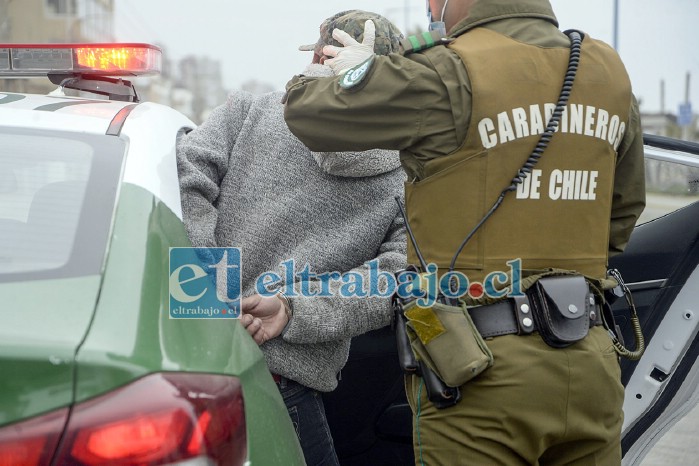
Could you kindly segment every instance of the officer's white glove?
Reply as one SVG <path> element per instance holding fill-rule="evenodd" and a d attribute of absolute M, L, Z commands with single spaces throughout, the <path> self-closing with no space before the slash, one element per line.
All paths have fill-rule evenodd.
<path fill-rule="evenodd" d="M 375 26 L 372 20 L 367 20 L 365 24 L 363 40 L 361 44 L 346 32 L 338 28 L 334 29 L 332 34 L 333 38 L 344 45 L 344 47 L 338 47 L 330 45 L 323 46 L 323 54 L 334 58 L 324 61 L 324 64 L 329 65 L 337 76 L 342 74 L 351 68 L 362 63 L 374 54 L 375 34 Z"/>

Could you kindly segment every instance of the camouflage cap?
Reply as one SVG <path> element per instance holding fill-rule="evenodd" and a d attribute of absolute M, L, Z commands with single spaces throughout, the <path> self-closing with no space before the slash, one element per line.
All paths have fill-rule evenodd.
<path fill-rule="evenodd" d="M 398 52 L 403 35 L 399 29 L 385 17 L 375 13 L 358 10 L 349 10 L 338 13 L 327 19 L 320 25 L 320 37 L 316 43 L 299 46 L 300 51 L 313 51 L 322 56 L 322 49 L 325 45 L 344 46 L 332 37 L 333 30 L 338 28 L 344 31 L 361 43 L 363 39 L 364 26 L 367 20 L 373 20 L 376 27 L 376 36 L 374 52 L 379 55 L 385 55 L 392 52 Z"/>

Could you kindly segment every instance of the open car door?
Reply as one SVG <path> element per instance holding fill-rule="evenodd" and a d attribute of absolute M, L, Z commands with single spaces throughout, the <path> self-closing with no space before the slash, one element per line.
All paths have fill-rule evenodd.
<path fill-rule="evenodd" d="M 638 464 L 665 433 L 694 407 L 699 399 L 697 388 L 699 384 L 697 358 L 699 351 L 699 202 L 699 144 L 646 136 L 646 155 L 647 207 L 624 254 L 611 260 L 610 265 L 620 270 L 633 295 L 646 343 L 646 351 L 637 363 L 622 358 L 622 381 L 626 387 L 622 441 L 625 465 Z M 628 345 L 633 346 L 634 337 L 629 321 L 630 313 L 623 299 L 614 303 L 613 310 Z"/>
<path fill-rule="evenodd" d="M 695 364 L 699 349 L 699 144 L 652 136 L 645 136 L 647 205 L 624 254 L 610 260 L 610 267 L 618 269 L 632 293 L 647 348 L 639 362 L 621 359 L 622 381 L 626 387 L 622 441 L 624 464 L 638 464 L 662 435 L 699 402 L 699 364 Z M 353 338 L 349 361 L 343 370 L 337 390 L 324 396 L 325 405 L 337 452 L 342 465 L 413 465 L 412 440 L 412 414 L 405 398 L 402 373 L 398 365 L 394 332 L 390 327 Z M 635 340 L 626 299 L 620 298 L 612 307 L 616 322 L 621 329 L 627 348 L 635 350 Z"/>

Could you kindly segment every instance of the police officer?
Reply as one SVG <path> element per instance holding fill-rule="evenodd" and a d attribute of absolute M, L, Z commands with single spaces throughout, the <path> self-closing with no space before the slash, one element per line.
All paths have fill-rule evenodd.
<path fill-rule="evenodd" d="M 473 283 L 464 299 L 474 316 L 482 310 L 480 327 L 494 358 L 494 365 L 461 387 L 462 400 L 453 407 L 438 410 L 428 399 L 420 376 L 406 376 L 406 391 L 413 411 L 414 449 L 418 464 L 620 464 L 623 391 L 616 352 L 593 307 L 587 336 L 573 344 L 554 347 L 543 339 L 544 328 L 521 316 L 529 307 L 518 307 L 516 299 L 504 297 L 502 291 L 533 290 L 549 275 L 583 275 L 600 303 L 599 289 L 605 278 L 608 257 L 622 252 L 645 203 L 643 148 L 639 111 L 625 67 L 611 47 L 583 34 L 579 64 L 570 96 L 559 114 L 554 133 L 532 165 L 532 154 L 555 111 L 570 58 L 571 39 L 561 32 L 548 0 L 430 0 L 428 9 L 450 33 L 428 33 L 406 40 L 403 55 L 373 56 L 366 28 L 364 41 L 341 40 L 345 48 L 325 48 L 339 77 L 319 79 L 296 76 L 287 85 L 285 117 L 290 130 L 314 151 L 363 150 L 373 148 L 401 149 L 401 161 L 410 181 L 406 184 L 406 207 L 415 238 L 424 258 L 444 270 L 460 271 Z M 501 327 L 493 316 L 505 309 L 516 322 L 515 330 Z M 502 192 L 505 198 L 495 211 L 487 214 Z M 409 262 L 418 263 L 416 252 L 409 244 Z M 476 231 L 457 256 L 466 235 Z M 515 176 L 525 164 L 529 166 L 524 176 Z"/>

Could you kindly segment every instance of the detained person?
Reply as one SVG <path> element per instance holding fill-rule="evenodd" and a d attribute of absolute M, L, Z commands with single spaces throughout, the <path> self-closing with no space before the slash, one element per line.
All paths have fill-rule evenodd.
<path fill-rule="evenodd" d="M 357 281 L 369 282 L 368 261 L 377 261 L 381 271 L 391 273 L 405 266 L 405 228 L 394 196 L 402 196 L 404 177 L 396 151 L 376 150 L 332 154 L 311 151 L 288 130 L 283 118 L 282 91 L 257 96 L 237 90 L 202 125 L 179 141 L 177 153 L 185 225 L 195 247 L 241 247 L 243 297 L 241 322 L 261 348 L 294 423 L 308 465 L 338 464 L 320 393 L 334 390 L 338 383 L 338 375 L 347 360 L 351 338 L 390 323 L 392 315 L 389 296 L 342 298 L 339 293 L 340 282 L 329 283 L 304 273 L 287 274 L 291 259 L 299 272 L 306 266 L 315 274 L 335 272 L 350 274 Z M 313 60 L 302 73 L 307 76 L 332 76 L 332 69 L 323 63 L 322 48 L 326 45 L 342 45 L 332 38 L 333 29 L 340 28 L 362 42 L 365 22 L 373 19 L 376 29 L 374 52 L 381 55 L 396 51 L 403 34 L 385 18 L 373 13 L 354 10 L 339 13 L 321 23 L 318 42 L 300 49 L 313 51 Z M 255 287 L 258 277 L 272 270 L 284 280 L 278 285 L 285 295 L 261 296 Z"/>

